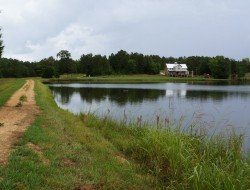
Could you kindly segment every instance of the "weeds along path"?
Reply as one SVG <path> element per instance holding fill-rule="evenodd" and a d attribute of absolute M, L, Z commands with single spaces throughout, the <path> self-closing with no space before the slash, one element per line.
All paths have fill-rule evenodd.
<path fill-rule="evenodd" d="M 36 104 L 35 98 L 34 87 L 34 80 L 27 80 L 23 87 L 16 91 L 4 106 L 0 108 L 0 164 L 6 164 L 10 153 L 13 146 L 17 141 L 23 134 L 27 128 L 27 127 L 31 125 L 39 113 L 39 110 Z"/>

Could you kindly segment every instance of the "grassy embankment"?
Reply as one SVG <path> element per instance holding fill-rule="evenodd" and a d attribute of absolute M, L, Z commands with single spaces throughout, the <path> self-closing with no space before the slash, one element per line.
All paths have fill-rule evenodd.
<path fill-rule="evenodd" d="M 37 101 L 42 112 L 35 122 L 27 131 L 10 157 L 9 165 L 0 169 L 0 188 L 11 189 L 15 188 L 24 189 L 71 189 L 83 187 L 92 187 L 108 189 L 161 189 L 167 187 L 171 189 L 250 189 L 250 169 L 249 160 L 243 157 L 241 150 L 242 137 L 233 135 L 227 139 L 219 137 L 209 139 L 204 136 L 196 135 L 192 133 L 186 134 L 166 128 L 162 129 L 152 129 L 134 126 L 126 126 L 112 121 L 107 118 L 100 119 L 92 115 L 76 116 L 58 108 L 55 103 L 48 88 L 37 81 L 36 86 Z"/>
<path fill-rule="evenodd" d="M 14 92 L 20 88 L 25 82 L 25 80 L 23 79 L 0 79 L 0 106 L 3 106 L 4 104 Z"/>
<path fill-rule="evenodd" d="M 41 109 L 41 113 L 32 126 L 28 128 L 24 135 L 17 145 L 14 152 L 9 156 L 9 164 L 6 166 L 0 166 L 0 189 L 76 189 L 80 188 L 129 189 L 151 189 L 158 186 L 157 181 L 153 176 L 143 173 L 139 166 L 131 161 L 127 161 L 112 143 L 108 141 L 96 130 L 85 127 L 83 122 L 80 117 L 58 108 L 53 99 L 50 90 L 40 82 L 36 81 L 36 85 L 35 90 L 37 103 Z"/>
<path fill-rule="evenodd" d="M 96 129 L 109 141 L 123 153 L 128 159 L 133 160 L 140 164 L 144 171 L 156 177 L 160 184 L 171 189 L 250 189 L 250 163 L 249 156 L 244 155 L 241 149 L 242 141 L 242 136 L 238 136 L 234 134 L 228 136 L 220 135 L 209 138 L 204 135 L 192 127 L 184 133 L 179 129 L 174 130 L 169 128 L 165 128 L 157 129 L 138 127 L 138 125 L 126 126 L 113 121 L 107 118 L 99 119 L 92 115 L 86 115 L 82 117 L 88 127 Z"/>
<path fill-rule="evenodd" d="M 169 82 L 190 82 L 194 81 L 198 82 L 221 81 L 229 81 L 225 79 L 207 79 L 201 76 L 192 78 L 190 77 L 168 77 L 161 75 L 112 75 L 108 76 L 88 77 L 84 76 L 86 75 L 80 74 L 72 74 L 74 75 L 68 74 L 70 75 L 61 75 L 60 78 L 56 79 L 57 78 L 49 79 L 44 79 L 45 82 L 73 82 L 71 81 L 78 82 L 87 82 L 108 83 L 148 83 Z"/>

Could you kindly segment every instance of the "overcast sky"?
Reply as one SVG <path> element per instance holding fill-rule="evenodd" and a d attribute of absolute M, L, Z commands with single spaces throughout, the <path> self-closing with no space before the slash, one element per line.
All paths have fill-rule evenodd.
<path fill-rule="evenodd" d="M 108 55 L 121 49 L 131 52 L 138 52 L 146 54 L 156 54 L 162 56 L 175 56 L 173 57 L 199 55 L 210 56 L 223 55 L 232 58 L 238 59 L 250 57 L 250 0 L 0 0 L 0 26 L 2 26 L 3 39 L 5 46 L 4 57 L 10 57 L 25 60 L 39 60 L 46 57 L 55 56 L 61 49 L 68 49 L 76 60 L 83 54 L 91 53 L 96 54 Z"/>

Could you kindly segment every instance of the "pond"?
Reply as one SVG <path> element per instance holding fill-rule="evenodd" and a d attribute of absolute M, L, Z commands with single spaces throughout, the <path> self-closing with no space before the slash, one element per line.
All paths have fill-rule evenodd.
<path fill-rule="evenodd" d="M 166 122 L 179 127 L 186 128 L 192 125 L 206 128 L 210 134 L 221 131 L 225 132 L 234 130 L 238 133 L 244 134 L 245 140 L 244 146 L 250 151 L 250 85 L 216 85 L 180 83 L 132 84 L 88 84 L 73 83 L 69 84 L 50 84 L 49 86 L 52 92 L 54 98 L 59 107 L 66 109 L 74 113 L 84 113 L 91 112 L 101 117 L 110 116 L 115 120 L 127 122 L 144 122 L 154 126 L 158 125 L 162 126 L 166 125 Z"/>

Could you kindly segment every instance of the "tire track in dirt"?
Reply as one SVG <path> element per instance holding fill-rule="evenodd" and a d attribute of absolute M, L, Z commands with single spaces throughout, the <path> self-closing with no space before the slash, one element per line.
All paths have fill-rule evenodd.
<path fill-rule="evenodd" d="M 8 160 L 8 157 L 13 147 L 18 140 L 23 134 L 27 128 L 29 126 L 33 123 L 36 117 L 39 113 L 39 109 L 37 105 L 36 105 L 34 89 L 34 80 L 27 80 L 23 87 L 16 91 L 4 106 L 0 108 L 0 164 L 6 164 Z"/>

